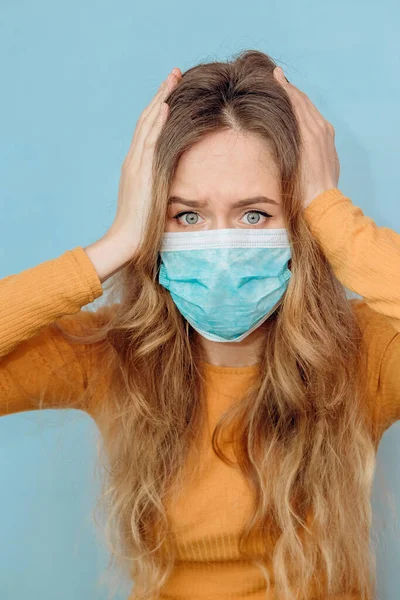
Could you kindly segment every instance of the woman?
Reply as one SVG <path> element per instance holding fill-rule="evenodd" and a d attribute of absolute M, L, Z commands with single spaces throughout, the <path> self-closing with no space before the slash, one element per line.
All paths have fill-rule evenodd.
<path fill-rule="evenodd" d="M 379 228 L 338 190 L 339 164 L 334 143 L 334 131 L 304 94 L 291 85 L 269 57 L 258 51 L 244 51 L 232 61 L 197 65 L 182 74 L 175 68 L 140 118 L 122 170 L 116 218 L 105 236 L 86 248 L 79 247 L 1 282 L 1 405 L 3 414 L 36 408 L 70 407 L 85 410 L 95 419 L 102 435 L 101 462 L 105 467 L 102 499 L 108 522 L 105 530 L 115 565 L 135 580 L 131 598 L 181 598 L 372 599 L 375 594 L 375 558 L 369 546 L 370 496 L 377 447 L 383 432 L 400 417 L 400 282 L 400 236 L 388 228 Z M 107 304 L 94 312 L 79 310 L 104 293 L 103 285 L 111 276 Z M 348 301 L 344 286 L 364 298 Z"/>

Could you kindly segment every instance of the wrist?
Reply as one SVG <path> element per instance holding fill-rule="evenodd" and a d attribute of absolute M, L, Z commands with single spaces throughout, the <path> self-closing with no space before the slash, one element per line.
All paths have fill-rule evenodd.
<path fill-rule="evenodd" d="M 304 198 L 303 209 L 307 208 L 316 198 L 330 190 L 335 189 L 337 189 L 337 183 L 336 186 L 333 182 L 328 184 L 320 187 L 321 188 L 315 189 L 310 195 L 310 193 Z"/>
<path fill-rule="evenodd" d="M 132 257 L 134 253 L 134 248 L 130 249 L 125 245 L 121 239 L 107 234 L 95 242 L 84 248 L 84 249 L 94 266 L 102 284 L 123 267 Z"/>

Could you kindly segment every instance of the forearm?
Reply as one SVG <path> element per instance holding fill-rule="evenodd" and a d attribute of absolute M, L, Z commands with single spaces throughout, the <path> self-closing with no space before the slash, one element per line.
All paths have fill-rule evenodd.
<path fill-rule="evenodd" d="M 92 262 L 102 284 L 103 283 L 122 268 L 133 257 L 133 250 L 128 250 L 122 245 L 120 241 L 111 237 L 104 237 L 84 248 L 86 253 Z"/>

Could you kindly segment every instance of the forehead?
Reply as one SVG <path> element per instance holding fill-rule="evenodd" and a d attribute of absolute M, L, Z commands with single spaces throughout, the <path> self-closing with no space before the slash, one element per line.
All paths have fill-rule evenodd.
<path fill-rule="evenodd" d="M 258 136 L 231 130 L 211 134 L 191 147 L 180 157 L 174 177 L 170 194 L 199 199 L 204 198 L 240 197 L 255 195 L 269 194 L 278 199 L 280 183 L 278 170 L 268 143 Z"/>

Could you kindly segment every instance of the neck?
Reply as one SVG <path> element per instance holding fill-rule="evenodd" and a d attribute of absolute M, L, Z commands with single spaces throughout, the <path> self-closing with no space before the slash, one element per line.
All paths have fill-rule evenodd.
<path fill-rule="evenodd" d="M 201 344 L 205 354 L 205 361 L 210 364 L 223 367 L 242 367 L 251 366 L 261 362 L 261 356 L 265 338 L 265 329 L 266 323 L 264 323 L 240 342 L 217 342 L 209 340 L 205 338 L 196 332 L 196 342 Z"/>

